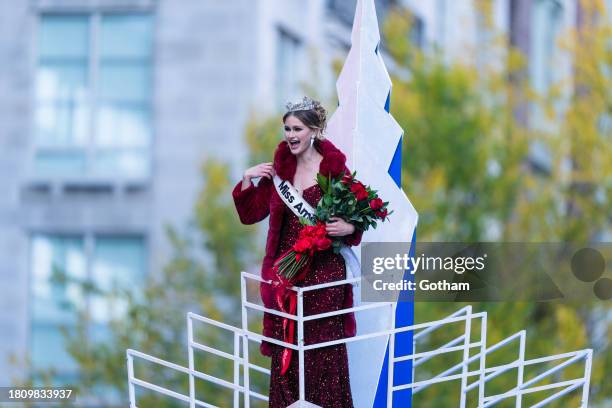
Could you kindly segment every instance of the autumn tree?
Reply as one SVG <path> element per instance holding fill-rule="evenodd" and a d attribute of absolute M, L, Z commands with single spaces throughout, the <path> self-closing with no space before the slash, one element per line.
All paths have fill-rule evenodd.
<path fill-rule="evenodd" d="M 525 70 L 528 58 L 510 46 L 504 35 L 496 32 L 491 22 L 489 2 L 479 2 L 482 27 L 488 34 L 476 53 L 460 61 L 448 61 L 438 51 L 424 52 L 408 41 L 413 16 L 401 8 L 391 13 L 385 25 L 385 49 L 397 65 L 394 73 L 391 112 L 405 131 L 403 146 L 403 186 L 419 213 L 418 240 L 471 242 L 492 240 L 528 242 L 565 241 L 587 243 L 596 240 L 609 230 L 610 161 L 611 63 L 609 48 L 610 27 L 602 1 L 582 2 L 585 23 L 574 32 L 564 34 L 561 45 L 575 63 L 572 81 L 553 84 L 546 94 L 538 94 L 519 72 Z M 610 393 L 602 374 L 611 368 L 609 309 L 594 301 L 582 305 L 523 302 L 473 303 L 475 310 L 489 312 L 489 344 L 493 343 L 524 328 L 528 330 L 528 358 L 595 346 L 595 359 L 592 381 L 592 403 L 603 400 Z M 415 396 L 415 405 L 421 407 L 454 406 L 459 389 L 456 383 L 435 385 Z M 465 304 L 416 303 L 415 312 L 417 321 L 435 320 L 449 314 Z M 433 359 L 416 371 L 426 378 L 438 374 L 457 362 L 450 357 Z M 543 170 L 533 168 L 529 153 L 534 144 L 539 144 L 550 157 L 550 167 Z M 509 390 L 515 381 L 516 370 L 491 382 L 486 391 L 488 395 Z M 517 348 L 499 351 L 488 364 L 512 362 Z M 451 338 L 452 331 L 431 335 L 425 348 L 439 346 Z M 538 123 L 523 123 L 516 115 L 526 107 Z M 575 393 L 556 406 L 575 406 L 578 399 Z M 575 91 L 568 101 L 561 98 L 568 86 Z M 594 342 L 602 328 L 606 331 L 607 340 Z M 575 379 L 579 370 L 573 368 L 563 374 Z"/>

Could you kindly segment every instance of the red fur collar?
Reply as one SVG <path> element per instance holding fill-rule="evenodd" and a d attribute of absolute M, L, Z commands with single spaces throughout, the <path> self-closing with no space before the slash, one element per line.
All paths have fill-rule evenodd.
<path fill-rule="evenodd" d="M 328 140 L 315 141 L 315 147 L 319 153 L 323 156 L 318 172 L 326 176 L 330 174 L 333 178 L 344 174 L 346 158 L 344 154 L 338 149 Z M 275 152 L 274 159 L 274 169 L 281 179 L 292 182 L 296 170 L 297 162 L 295 155 L 292 154 L 287 143 L 283 140 L 278 146 Z"/>

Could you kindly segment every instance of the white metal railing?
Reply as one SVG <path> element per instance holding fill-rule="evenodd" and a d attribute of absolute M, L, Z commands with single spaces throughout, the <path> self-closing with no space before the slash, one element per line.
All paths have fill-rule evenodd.
<path fill-rule="evenodd" d="M 464 358 L 462 362 L 427 380 L 394 387 L 397 390 L 413 388 L 413 395 L 433 384 L 462 378 L 460 407 L 465 407 L 465 397 L 467 393 L 477 387 L 479 391 L 478 406 L 484 408 L 493 406 L 503 400 L 514 397 L 516 401 L 516 407 L 522 407 L 522 394 L 557 388 L 564 388 L 558 392 L 532 406 L 541 407 L 557 399 L 578 388 L 582 387 L 582 394 L 581 407 L 587 407 L 590 375 L 592 362 L 592 350 L 588 349 L 533 359 L 525 360 L 525 353 L 526 331 L 522 330 L 500 341 L 489 347 L 483 347 L 486 343 L 486 326 L 487 322 L 485 314 L 481 327 L 481 342 L 471 343 L 470 346 L 481 346 L 481 351 L 472 357 Z M 485 397 L 485 383 L 513 368 L 517 368 L 517 382 L 516 387 L 505 393 Z M 485 364 L 487 355 L 517 340 L 519 344 L 518 358 L 511 363 L 487 368 Z M 558 373 L 568 365 L 585 362 L 584 373 L 582 378 L 569 381 L 559 381 L 539 387 L 526 388 Z M 425 357 L 414 359 L 413 368 L 413 380 L 416 367 L 420 365 L 435 355 L 445 352 L 456 351 L 459 347 L 452 347 L 457 343 L 462 341 L 466 342 L 467 334 L 463 334 L 435 350 L 433 354 L 426 353 Z M 524 383 L 524 370 L 526 366 L 549 362 L 568 358 L 567 360 L 537 375 Z M 414 335 L 413 348 L 413 355 L 417 356 L 425 354 L 416 352 L 416 343 L 418 339 L 441 327 L 445 323 L 435 325 Z M 449 319 L 465 313 L 474 317 L 471 306 L 467 306 L 452 314 Z M 475 371 L 466 371 L 465 367 L 476 360 L 480 360 L 480 369 Z M 466 386 L 464 379 L 471 376 L 479 376 L 478 380 Z M 461 368 L 463 372 L 459 375 L 449 375 Z M 395 361 L 402 361 L 402 358 L 396 358 Z M 442 321 L 449 321 L 448 318 Z"/>
<path fill-rule="evenodd" d="M 136 408 L 134 385 L 172 397 L 190 403 L 190 408 L 199 407 L 213 408 L 217 406 L 195 399 L 195 378 L 209 382 L 225 388 L 233 390 L 233 407 L 239 406 L 240 394 L 244 395 L 247 391 L 250 396 L 268 402 L 268 397 L 252 390 L 240 384 L 239 378 L 240 368 L 247 361 L 248 367 L 265 374 L 270 375 L 270 370 L 249 362 L 240 356 L 240 341 L 245 338 L 243 330 L 193 313 L 187 313 L 188 346 L 188 368 L 131 349 L 127 350 L 129 385 L 130 408 Z M 133 362 L 134 357 L 150 362 L 187 374 L 189 381 L 189 395 L 184 395 L 166 388 L 155 385 L 135 377 Z M 193 324 L 195 320 L 233 333 L 233 353 L 231 354 L 197 342 L 193 335 Z M 194 366 L 194 350 L 202 351 L 233 361 L 233 383 L 196 370 Z"/>
<path fill-rule="evenodd" d="M 335 345 L 389 336 L 389 355 L 392 359 L 388 370 L 387 407 L 392 407 L 394 392 L 411 389 L 413 395 L 429 387 L 442 382 L 461 380 L 461 389 L 457 404 L 461 408 L 466 408 L 468 392 L 478 388 L 478 408 L 490 407 L 510 398 L 515 398 L 517 408 L 522 406 L 522 395 L 556 388 L 560 390 L 532 406 L 540 408 L 577 389 L 582 389 L 581 408 L 587 408 L 592 359 L 592 350 L 588 349 L 527 360 L 525 356 L 526 331 L 520 331 L 488 347 L 486 338 L 487 328 L 487 312 L 473 313 L 471 306 L 467 306 L 442 319 L 395 328 L 395 316 L 396 304 L 392 302 L 373 303 L 304 317 L 304 293 L 345 284 L 360 285 L 360 277 L 305 287 L 290 287 L 297 294 L 297 314 L 292 315 L 247 301 L 247 280 L 269 283 L 257 275 L 241 272 L 241 309 L 242 329 L 192 313 L 187 313 L 187 324 L 188 368 L 131 349 L 127 350 L 128 379 L 130 408 L 137 408 L 135 385 L 189 403 L 190 408 L 215 406 L 195 398 L 195 378 L 203 380 L 233 391 L 232 407 L 239 408 L 242 395 L 245 408 L 249 408 L 251 398 L 267 401 L 268 397 L 252 390 L 250 386 L 250 371 L 254 370 L 270 376 L 269 369 L 251 363 L 249 359 L 249 341 L 259 343 L 265 341 L 297 351 L 298 355 L 299 389 L 299 399 L 305 402 L 305 388 L 304 365 L 305 351 Z M 304 322 L 354 312 L 359 312 L 378 308 L 389 309 L 391 324 L 389 329 L 321 343 L 304 345 Z M 134 361 L 135 357 L 186 374 L 189 380 L 189 396 L 134 377 Z M 268 313 L 293 320 L 297 323 L 297 343 L 293 344 L 250 331 L 248 327 L 248 309 Z M 233 336 L 233 352 L 229 353 L 198 342 L 194 338 L 194 322 L 210 325 L 228 332 Z M 196 350 L 233 361 L 233 379 L 229 381 L 196 370 L 194 360 Z M 416 368 L 435 356 L 455 352 L 463 352 L 461 362 L 426 380 L 415 381 Z M 416 352 L 417 343 L 433 332 L 452 324 L 462 324 L 464 333 L 434 350 Z M 506 371 L 517 368 L 516 386 L 507 392 L 485 396 L 485 384 Z M 486 367 L 486 356 L 517 341 L 520 349 L 514 362 L 493 367 Z M 536 386 L 541 381 L 551 378 L 567 367 L 584 362 L 584 375 L 580 378 Z M 410 383 L 396 385 L 394 375 L 395 364 L 412 360 L 412 379 Z M 395 338 L 398 333 L 413 333 L 412 354 L 397 356 L 395 350 Z M 543 364 L 566 359 L 525 382 L 524 367 L 532 365 Z M 480 320 L 480 338 L 475 343 L 471 340 L 474 320 Z M 480 367 L 470 372 L 469 365 L 477 360 Z M 242 384 L 239 379 L 241 365 L 242 369 Z M 478 349 L 475 355 L 470 354 L 473 348 Z M 472 377 L 478 378 L 470 383 Z"/>

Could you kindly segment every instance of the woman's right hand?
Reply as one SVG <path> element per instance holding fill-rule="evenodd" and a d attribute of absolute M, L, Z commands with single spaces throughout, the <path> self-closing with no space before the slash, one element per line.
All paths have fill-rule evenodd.
<path fill-rule="evenodd" d="M 246 189 L 250 185 L 253 178 L 266 177 L 272 179 L 274 175 L 274 171 L 272 162 L 268 162 L 264 163 L 261 163 L 250 168 L 245 171 L 243 177 L 242 190 Z"/>

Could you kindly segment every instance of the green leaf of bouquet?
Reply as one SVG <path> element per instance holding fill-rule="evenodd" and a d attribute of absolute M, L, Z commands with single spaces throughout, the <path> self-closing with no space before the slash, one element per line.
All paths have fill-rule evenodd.
<path fill-rule="evenodd" d="M 321 188 L 324 192 L 327 192 L 329 188 L 329 182 L 328 178 L 324 176 L 320 173 L 318 173 L 317 176 L 317 182 Z"/>
<path fill-rule="evenodd" d="M 299 220 L 302 225 L 307 225 L 311 226 L 316 225 L 313 222 L 308 219 L 304 217 L 299 217 Z"/>

